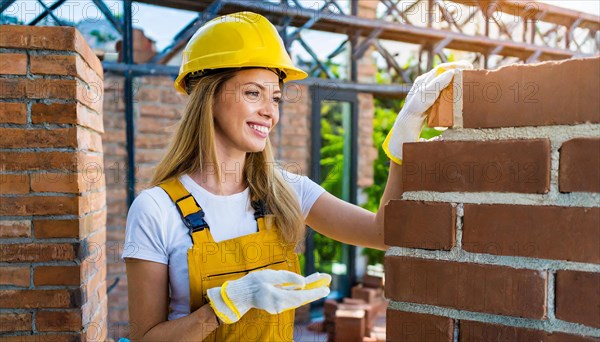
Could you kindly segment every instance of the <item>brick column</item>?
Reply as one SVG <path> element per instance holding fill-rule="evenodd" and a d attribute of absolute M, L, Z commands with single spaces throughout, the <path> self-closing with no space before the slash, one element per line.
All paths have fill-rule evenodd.
<path fill-rule="evenodd" d="M 443 136 L 445 140 L 404 144 L 403 191 L 402 199 L 390 201 L 386 208 L 385 227 L 385 243 L 392 246 L 386 256 L 386 297 L 392 299 L 388 312 L 388 340 L 423 340 L 452 341 L 457 333 L 461 341 L 524 340 L 573 341 L 596 341 L 600 334 L 600 139 L 600 102 L 595 93 L 600 87 L 600 57 L 504 67 L 495 71 L 471 70 L 455 76 L 454 89 L 456 105 L 440 105 L 436 114 L 444 122 L 453 122 Z"/>
<path fill-rule="evenodd" d="M 101 134 L 103 130 L 102 114 L 103 78 L 102 66 L 79 32 L 69 27 L 37 27 L 4 25 L 1 29 L 0 40 L 0 145 L 1 216 L 0 227 L 0 309 L 0 333 L 9 336 L 9 340 L 20 340 L 20 335 L 35 340 L 71 341 L 75 340 L 104 341 L 107 334 L 105 240 L 106 204 L 103 167 Z"/>
<path fill-rule="evenodd" d="M 282 160 L 287 171 L 308 176 L 310 175 L 310 166 L 311 160 L 310 149 L 311 143 L 310 130 L 312 98 L 308 86 L 295 83 L 290 83 L 284 89 L 284 94 L 283 113 L 280 117 L 280 121 L 277 127 L 271 133 L 270 138 L 272 141 L 276 158 Z"/>
<path fill-rule="evenodd" d="M 359 147 L 358 168 L 358 188 L 364 188 L 372 185 L 374 175 L 373 164 L 377 157 L 377 150 L 380 146 L 374 146 L 373 137 L 373 123 L 375 108 L 374 98 L 372 94 L 368 93 L 358 93 L 359 107 L 359 122 L 358 143 Z M 375 48 L 371 45 L 357 62 L 358 74 L 358 82 L 363 83 L 372 84 L 376 83 L 376 75 L 377 71 L 376 62 L 372 55 Z M 376 11 L 379 1 L 366 0 L 358 1 L 358 9 L 357 16 L 369 19 L 376 19 Z M 359 38 L 359 44 L 365 39 L 366 38 Z"/>

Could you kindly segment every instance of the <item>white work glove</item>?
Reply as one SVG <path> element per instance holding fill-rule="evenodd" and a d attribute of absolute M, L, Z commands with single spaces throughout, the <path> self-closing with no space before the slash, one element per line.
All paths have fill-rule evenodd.
<path fill-rule="evenodd" d="M 293 272 L 282 270 L 263 269 L 263 270 L 254 271 L 237 280 L 227 281 L 220 286 L 208 289 L 207 294 L 211 306 L 221 321 L 227 324 L 235 323 L 252 308 L 262 309 L 272 314 L 277 314 L 303 305 L 327 296 L 330 292 L 329 285 L 331 281 L 331 276 L 324 273 L 314 273 L 306 278 Z"/>
<path fill-rule="evenodd" d="M 418 141 L 426 118 L 425 112 L 432 106 L 442 90 L 451 82 L 457 68 L 458 69 L 473 69 L 473 64 L 463 61 L 440 64 L 433 69 L 417 77 L 406 98 L 405 103 L 398 115 L 392 129 L 387 136 L 383 144 L 383 148 L 387 156 L 397 164 L 402 165 L 402 145 L 406 142 L 414 142 Z"/>

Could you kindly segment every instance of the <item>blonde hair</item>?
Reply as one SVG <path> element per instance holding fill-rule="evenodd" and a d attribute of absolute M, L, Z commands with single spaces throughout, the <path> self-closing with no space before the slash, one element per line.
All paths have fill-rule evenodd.
<path fill-rule="evenodd" d="M 229 70 L 218 73 L 204 76 L 199 78 L 187 80 L 190 97 L 175 135 L 170 142 L 167 152 L 156 168 L 149 186 L 152 187 L 186 173 L 202 172 L 205 164 L 214 165 L 219 186 L 221 186 L 221 167 L 217 159 L 214 132 L 213 108 L 217 97 L 220 93 L 225 82 L 234 77 L 237 70 Z M 267 136 L 265 149 L 260 152 L 247 152 L 245 160 L 243 174 L 249 188 L 251 201 L 262 199 L 270 213 L 274 224 L 278 227 L 284 241 L 296 245 L 304 238 L 305 224 L 298 201 L 291 188 L 283 178 L 280 166 L 275 162 L 270 141 Z M 264 220 L 267 225 L 271 220 Z"/>

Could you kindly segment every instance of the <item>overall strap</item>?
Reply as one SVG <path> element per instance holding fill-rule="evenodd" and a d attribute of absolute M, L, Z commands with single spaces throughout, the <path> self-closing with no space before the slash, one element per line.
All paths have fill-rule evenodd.
<path fill-rule="evenodd" d="M 201 231 L 206 228 L 210 229 L 208 224 L 204 219 L 204 212 L 195 199 L 183 185 L 179 180 L 177 176 L 171 180 L 162 183 L 158 185 L 160 187 L 167 193 L 176 206 L 184 223 L 189 229 L 190 236 L 197 231 Z"/>

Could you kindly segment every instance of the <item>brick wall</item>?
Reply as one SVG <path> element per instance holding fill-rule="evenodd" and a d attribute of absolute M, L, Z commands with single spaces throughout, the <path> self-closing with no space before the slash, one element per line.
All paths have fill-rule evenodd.
<path fill-rule="evenodd" d="M 392 246 L 386 254 L 386 296 L 392 300 L 388 308 L 387 326 L 389 341 L 471 341 L 492 340 L 597 341 L 600 335 L 600 103 L 596 93 L 600 87 L 600 58 L 590 58 L 525 66 L 516 65 L 493 71 L 477 70 L 464 72 L 454 78 L 455 99 L 441 99 L 451 105 L 440 105 L 440 116 L 453 122 L 452 128 L 443 133 L 443 141 L 404 144 L 403 198 L 390 201 L 386 206 L 385 243 Z"/>
<path fill-rule="evenodd" d="M 103 72 L 101 65 L 78 31 L 67 27 L 44 27 L 2 26 L 0 37 L 0 203 L 0 335 L 7 340 L 39 340 L 70 341 L 75 340 L 104 341 L 107 334 L 107 315 L 105 245 L 106 213 L 101 134 L 103 130 L 102 107 Z"/>
<path fill-rule="evenodd" d="M 106 183 L 108 216 L 107 225 L 107 248 L 108 252 L 107 267 L 107 284 L 114 285 L 109 292 L 109 329 L 112 338 L 117 339 L 129 333 L 128 320 L 127 282 L 125 264 L 120 259 L 124 247 L 125 227 L 127 212 L 127 154 L 123 94 L 124 80 L 121 76 L 107 75 L 105 79 L 104 116 L 104 163 L 106 167 Z M 134 79 L 134 117 L 136 128 L 135 146 L 136 170 L 136 194 L 146 188 L 152 176 L 153 169 L 158 163 L 164 153 L 185 105 L 185 97 L 176 93 L 173 87 L 173 80 L 169 77 L 144 77 Z"/>

